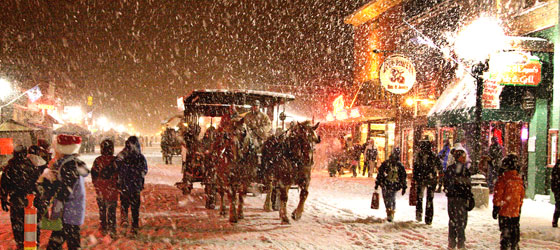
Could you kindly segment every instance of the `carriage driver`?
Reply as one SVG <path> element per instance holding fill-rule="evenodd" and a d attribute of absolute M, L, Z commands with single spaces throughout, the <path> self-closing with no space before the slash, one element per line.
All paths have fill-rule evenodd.
<path fill-rule="evenodd" d="M 270 135 L 272 126 L 271 120 L 264 112 L 260 111 L 260 100 L 256 100 L 251 104 L 253 104 L 250 112 L 246 115 L 244 119 L 247 126 L 250 132 L 256 139 L 258 144 L 257 147 L 258 149 Z"/>

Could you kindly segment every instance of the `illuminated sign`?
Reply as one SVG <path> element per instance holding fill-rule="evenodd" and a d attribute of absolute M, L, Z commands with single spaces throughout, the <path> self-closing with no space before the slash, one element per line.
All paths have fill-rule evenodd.
<path fill-rule="evenodd" d="M 54 110 L 54 105 L 45 104 L 41 103 L 37 103 L 36 105 L 38 109 L 45 110 Z"/>
<path fill-rule="evenodd" d="M 414 84 L 416 80 L 416 74 L 414 66 L 408 58 L 401 55 L 392 55 L 387 58 L 383 63 L 380 70 L 380 80 L 383 87 L 388 91 L 395 94 L 403 94 L 407 92 L 411 89 Z"/>
<path fill-rule="evenodd" d="M 538 57 L 522 52 L 501 52 L 503 53 L 498 53 L 491 56 L 490 65 L 490 79 L 502 85 L 529 86 L 538 86 L 541 80 L 542 65 L 541 64 Z"/>
<path fill-rule="evenodd" d="M 345 104 L 344 102 L 343 95 L 339 95 L 333 102 L 333 114 L 337 114 L 337 113 L 345 108 L 344 105 Z"/>

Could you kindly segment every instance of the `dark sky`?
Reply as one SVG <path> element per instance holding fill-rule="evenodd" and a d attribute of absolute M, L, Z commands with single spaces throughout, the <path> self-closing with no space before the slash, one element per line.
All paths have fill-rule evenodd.
<path fill-rule="evenodd" d="M 144 132 L 155 132 L 160 121 L 177 112 L 175 99 L 195 88 L 247 88 L 291 92 L 299 99 L 290 106 L 302 114 L 319 113 L 335 94 L 349 87 L 352 74 L 352 26 L 343 23 L 343 19 L 368 1 L 340 1 L 336 0 L 294 1 L 150 1 L 118 1 L 114 0 L 98 1 L 29 1 L 7 0 L 0 3 L 0 75 L 16 81 L 24 87 L 31 87 L 37 83 L 55 82 L 58 96 L 62 96 L 67 104 L 85 104 L 86 96 L 93 95 L 96 115 L 103 115 L 121 123 L 133 123 Z"/>

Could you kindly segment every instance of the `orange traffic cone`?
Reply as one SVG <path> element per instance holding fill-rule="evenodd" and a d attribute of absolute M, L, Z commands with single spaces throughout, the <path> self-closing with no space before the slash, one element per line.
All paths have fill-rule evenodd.
<path fill-rule="evenodd" d="M 37 250 L 37 209 L 33 206 L 34 194 L 28 194 L 27 196 L 28 202 L 28 206 L 24 210 L 25 215 L 24 220 L 24 250 Z"/>

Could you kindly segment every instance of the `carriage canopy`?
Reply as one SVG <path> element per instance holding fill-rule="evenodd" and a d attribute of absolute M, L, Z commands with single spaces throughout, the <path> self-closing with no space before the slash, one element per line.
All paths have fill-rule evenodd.
<path fill-rule="evenodd" d="M 234 105 L 240 108 L 250 108 L 251 103 L 253 103 L 257 99 L 263 107 L 271 107 L 283 104 L 296 98 L 293 95 L 268 91 L 246 90 L 234 90 L 212 89 L 205 89 L 201 90 L 195 90 L 183 98 L 185 110 L 185 116 L 197 114 L 196 115 L 216 117 L 220 117 L 229 112 L 229 106 Z"/>

